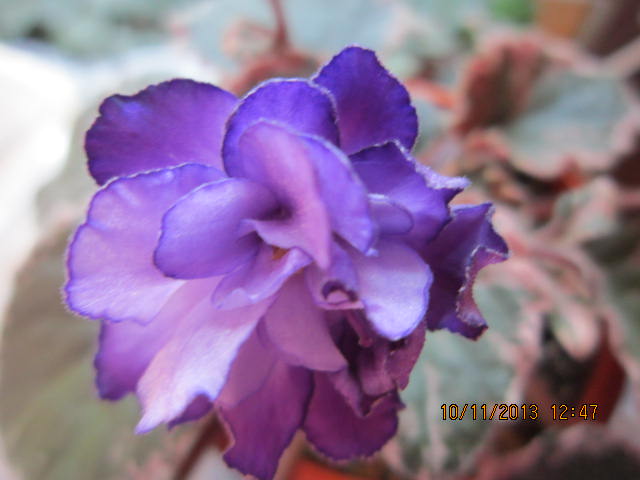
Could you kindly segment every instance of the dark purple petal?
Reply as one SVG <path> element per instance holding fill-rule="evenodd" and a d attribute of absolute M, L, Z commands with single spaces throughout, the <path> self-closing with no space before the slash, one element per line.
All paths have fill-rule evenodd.
<path fill-rule="evenodd" d="M 393 379 L 389 374 L 387 370 L 387 363 L 390 351 L 390 342 L 386 341 L 382 339 L 378 339 L 373 346 L 369 348 L 361 349 L 360 353 L 357 358 L 357 365 L 358 377 L 363 393 L 369 396 L 376 397 L 382 395 L 395 389 L 396 385 Z"/>
<path fill-rule="evenodd" d="M 215 287 L 215 280 L 209 279 L 185 283 L 172 295 L 152 321 L 145 325 L 132 321 L 112 323 L 104 320 L 101 327 L 99 349 L 94 362 L 97 374 L 96 381 L 100 397 L 116 401 L 127 393 L 134 392 L 138 381 L 153 358 L 173 335 L 176 319 L 186 314 Z"/>
<path fill-rule="evenodd" d="M 419 357 L 425 342 L 426 322 L 421 322 L 410 335 L 399 341 L 391 344 L 389 356 L 386 363 L 386 369 L 391 378 L 393 379 L 397 388 L 404 389 L 408 384 L 410 374 Z"/>
<path fill-rule="evenodd" d="M 473 299 L 472 291 L 475 278 L 480 269 L 487 265 L 505 260 L 508 254 L 508 248 L 504 241 L 493 229 L 490 222 L 492 211 L 490 203 L 476 206 L 461 206 L 453 208 L 453 219 L 443 230 L 438 237 L 423 250 L 423 256 L 434 272 L 434 282 L 431 295 L 433 300 L 430 305 L 426 318 L 428 328 L 432 330 L 445 328 L 473 339 L 477 338 L 488 326 L 480 313 Z"/>
<path fill-rule="evenodd" d="M 411 104 L 409 94 L 402 84 L 381 65 L 373 51 L 357 47 L 348 47 L 333 58 L 314 78 L 314 82 L 327 88 L 334 96 L 336 103 L 341 146 L 346 153 L 350 154 L 373 145 L 396 139 L 410 151 L 416 139 L 418 127 L 416 111 Z"/>
<path fill-rule="evenodd" d="M 371 193 L 383 195 L 408 211 L 413 219 L 413 227 L 406 239 L 416 248 L 422 247 L 424 243 L 435 237 L 450 217 L 448 203 L 454 195 L 460 192 L 468 183 L 465 179 L 457 177 L 452 178 L 440 176 L 427 167 L 419 165 L 399 146 L 394 141 L 382 145 L 369 148 L 352 156 L 353 166 Z"/>
<path fill-rule="evenodd" d="M 349 368 L 329 375 L 329 379 L 351 407 L 361 416 L 367 415 L 374 403 L 382 396 L 398 388 L 406 387 L 411 370 L 418 358 L 423 345 L 426 327 L 422 321 L 409 336 L 394 342 L 382 338 L 374 332 L 361 311 L 350 311 L 343 317 L 341 323 L 333 323 L 332 333 L 336 343 L 349 363 Z M 340 312 L 332 312 L 334 316 Z"/>
<path fill-rule="evenodd" d="M 237 148 L 239 155 L 248 160 L 244 163 L 239 176 L 261 183 L 271 190 L 280 203 L 282 210 L 280 217 L 269 220 L 251 222 L 259 234 L 267 243 L 286 249 L 297 247 L 309 254 L 323 267 L 328 266 L 331 237 L 330 218 L 317 181 L 312 153 L 308 148 L 306 141 L 301 137 L 279 126 L 267 123 L 259 123 L 246 130 L 239 142 Z"/>
<path fill-rule="evenodd" d="M 379 336 L 375 331 L 369 320 L 367 319 L 363 310 L 360 310 L 347 312 L 343 319 L 356 336 L 356 341 L 359 346 L 368 347 L 372 346 Z"/>
<path fill-rule="evenodd" d="M 370 456 L 376 452 L 395 434 L 397 427 L 397 410 L 402 406 L 395 393 L 383 397 L 373 408 L 369 415 L 363 417 L 359 416 L 336 390 L 328 379 L 326 374 L 314 374 L 314 389 L 304 426 L 304 430 L 310 442 L 322 453 L 334 460 L 344 460 L 353 458 Z"/>
<path fill-rule="evenodd" d="M 466 177 L 453 177 L 442 175 L 438 173 L 428 166 L 415 161 L 409 155 L 404 152 L 407 158 L 414 163 L 417 172 L 421 174 L 429 187 L 440 191 L 444 195 L 447 202 L 471 184 L 471 183 Z"/>
<path fill-rule="evenodd" d="M 368 415 L 376 401 L 380 399 L 380 394 L 368 395 L 364 388 L 362 367 L 372 367 L 368 353 L 373 348 L 389 344 L 376 333 L 359 309 L 358 311 L 333 311 L 327 314 L 331 321 L 331 327 L 332 335 L 337 346 L 347 361 L 349 366 L 339 371 L 329 373 L 327 377 L 335 389 L 343 398 L 346 403 L 361 417 Z M 392 388 L 392 383 L 384 369 L 384 360 L 376 366 L 380 367 L 376 369 L 369 368 L 367 375 L 368 386 L 373 386 L 372 374 L 384 377 L 379 385 L 385 383 Z"/>
<path fill-rule="evenodd" d="M 135 430 L 140 433 L 148 431 L 163 422 L 170 422 L 178 418 L 189 404 L 200 395 L 204 395 L 211 401 L 215 400 L 225 383 L 229 370 L 239 348 L 253 331 L 255 326 L 270 304 L 271 299 L 236 310 L 217 310 L 211 305 L 209 293 L 187 314 L 181 317 L 176 317 L 177 324 L 173 326 L 174 335 L 156 355 L 138 383 L 137 393 L 143 408 L 143 416 Z"/>
<path fill-rule="evenodd" d="M 375 194 L 371 194 L 369 198 L 372 214 L 375 220 L 380 235 L 396 235 L 409 233 L 414 225 L 412 215 L 408 210 L 396 202 L 383 195 Z"/>
<path fill-rule="evenodd" d="M 313 260 L 301 250 L 295 248 L 288 251 L 280 258 L 274 258 L 276 251 L 268 245 L 262 245 L 255 259 L 226 275 L 220 283 L 213 295 L 212 300 L 216 308 L 232 309 L 254 303 L 270 296 L 277 292 L 285 281 L 292 275 L 306 266 Z"/>
<path fill-rule="evenodd" d="M 174 80 L 149 87 L 133 96 L 114 95 L 105 100 L 100 107 L 100 115 L 87 133 L 85 146 L 89 160 L 89 170 L 99 184 L 104 184 L 111 178 L 188 163 L 197 163 L 222 168 L 221 149 L 225 123 L 237 101 L 232 94 L 212 85 L 182 79 Z"/>
<path fill-rule="evenodd" d="M 165 277 L 153 264 L 153 251 L 158 239 L 162 216 L 169 207 L 181 197 L 200 185 L 219 179 L 223 175 L 217 169 L 200 165 L 187 165 L 118 179 L 104 187 L 95 195 L 89 208 L 86 222 L 79 227 L 69 248 L 68 265 L 69 279 L 65 288 L 68 305 L 75 311 L 85 316 L 98 319 L 121 320 L 130 319 L 145 322 L 153 318 L 169 298 L 184 282 Z"/>
<path fill-rule="evenodd" d="M 303 423 L 312 388 L 311 374 L 305 369 L 290 366 L 283 362 L 275 361 L 265 382 L 259 390 L 233 407 L 220 406 L 220 410 L 222 417 L 228 426 L 233 438 L 233 446 L 223 455 L 227 464 L 243 473 L 252 475 L 262 480 L 271 480 L 275 474 L 281 454 L 291 441 L 296 431 Z"/>
<path fill-rule="evenodd" d="M 357 301 L 357 293 L 358 283 L 356 270 L 348 253 L 335 242 L 331 244 L 331 261 L 328 269 L 322 269 L 314 264 L 305 269 L 305 277 L 307 284 L 315 303 L 323 309 L 336 309 L 359 308 L 363 307 Z"/>
<path fill-rule="evenodd" d="M 229 119 L 223 145 L 223 154 L 225 169 L 230 176 L 242 176 L 244 162 L 250 160 L 237 152 L 237 146 L 241 136 L 248 128 L 259 121 L 268 120 L 286 125 L 299 133 L 316 135 L 333 143 L 338 144 L 338 129 L 336 125 L 335 109 L 330 95 L 322 88 L 305 79 L 279 79 L 267 81 L 258 86 L 243 99 Z"/>
<path fill-rule="evenodd" d="M 365 309 L 366 315 L 378 333 L 391 340 L 396 340 L 409 335 L 423 318 L 429 303 L 429 291 L 433 277 L 429 267 L 414 250 L 403 244 L 385 240 L 376 245 L 378 256 L 366 256 L 354 252 L 352 256 L 357 271 L 359 285 L 358 292 Z"/>
<path fill-rule="evenodd" d="M 256 234 L 251 231 L 247 232 L 245 220 L 250 219 L 262 218 L 277 209 L 278 204 L 274 196 L 263 186 L 245 179 L 228 178 L 202 186 L 180 199 L 164 216 L 162 222 L 162 231 L 154 257 L 155 265 L 168 276 L 185 279 L 200 278 L 227 273 L 245 263 L 256 255 L 260 242 Z"/>
<path fill-rule="evenodd" d="M 330 335 L 324 311 L 320 309 L 315 305 L 302 275 L 297 275 L 289 280 L 280 291 L 277 299 L 266 313 L 263 324 L 266 334 L 273 344 L 282 354 L 284 359 L 290 364 L 305 367 L 311 370 L 330 371 L 335 371 L 346 367 L 346 361 L 336 347 Z"/>

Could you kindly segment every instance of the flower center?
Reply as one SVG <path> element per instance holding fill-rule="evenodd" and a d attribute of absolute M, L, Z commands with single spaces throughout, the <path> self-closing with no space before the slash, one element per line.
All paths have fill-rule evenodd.
<path fill-rule="evenodd" d="M 273 247 L 272 256 L 272 260 L 278 260 L 284 256 L 290 250 L 277 247 Z"/>

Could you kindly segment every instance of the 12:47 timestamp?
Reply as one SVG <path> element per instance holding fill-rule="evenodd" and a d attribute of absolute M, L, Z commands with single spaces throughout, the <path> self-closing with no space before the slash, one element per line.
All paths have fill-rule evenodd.
<path fill-rule="evenodd" d="M 569 420 L 575 418 L 581 418 L 585 420 L 595 420 L 598 404 L 585 404 L 578 406 L 571 406 L 564 404 L 555 405 L 554 403 L 551 407 L 552 416 L 553 420 Z"/>

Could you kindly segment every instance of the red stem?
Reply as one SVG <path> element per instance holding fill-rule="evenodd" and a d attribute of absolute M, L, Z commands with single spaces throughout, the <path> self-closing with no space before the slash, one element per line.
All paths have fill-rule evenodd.
<path fill-rule="evenodd" d="M 279 51 L 288 49 L 289 45 L 289 39 L 285 16 L 282 4 L 282 0 L 269 0 L 272 9 L 274 13 L 276 24 L 274 39 L 274 50 Z"/>
<path fill-rule="evenodd" d="M 192 446 L 178 466 L 172 480 L 185 480 L 190 474 L 200 458 L 208 449 L 213 449 L 224 450 L 229 442 L 227 432 L 215 413 L 214 413 L 208 422 L 206 422 L 197 437 Z"/>

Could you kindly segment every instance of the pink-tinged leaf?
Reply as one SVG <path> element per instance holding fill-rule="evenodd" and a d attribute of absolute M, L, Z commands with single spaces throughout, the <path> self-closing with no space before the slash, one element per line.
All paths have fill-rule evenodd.
<path fill-rule="evenodd" d="M 640 128 L 640 109 L 637 99 L 627 89 L 621 80 L 609 74 L 590 59 L 583 57 L 572 48 L 537 36 L 505 37 L 488 42 L 482 52 L 471 60 L 462 83 L 460 106 L 454 123 L 458 131 L 492 136 L 506 153 L 509 161 L 517 169 L 537 178 L 554 179 L 575 165 L 586 171 L 599 171 L 609 168 L 619 156 L 630 148 L 635 134 Z"/>
<path fill-rule="evenodd" d="M 618 226 L 618 190 L 613 181 L 605 177 L 600 177 L 579 188 L 571 190 L 558 198 L 555 203 L 553 215 L 545 230 L 551 234 L 564 244 L 576 244 L 600 238 L 613 233 Z"/>
<path fill-rule="evenodd" d="M 549 60 L 539 44 L 533 38 L 526 37 L 512 41 L 501 39 L 484 46 L 484 50 L 470 60 L 461 82 L 461 95 L 454 122 L 456 129 L 463 133 L 467 133 L 477 128 L 485 128 L 506 123 L 519 115 L 524 110 L 532 92 L 533 86 Z"/>

